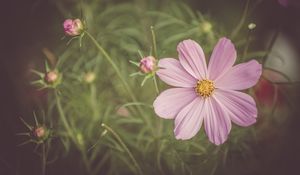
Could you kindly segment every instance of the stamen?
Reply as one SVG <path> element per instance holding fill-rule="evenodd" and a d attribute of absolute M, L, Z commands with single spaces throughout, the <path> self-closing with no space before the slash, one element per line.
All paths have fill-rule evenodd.
<path fill-rule="evenodd" d="M 195 90 L 198 95 L 203 97 L 206 98 L 211 96 L 215 88 L 214 85 L 213 81 L 205 79 L 203 80 L 199 80 L 196 85 Z"/>

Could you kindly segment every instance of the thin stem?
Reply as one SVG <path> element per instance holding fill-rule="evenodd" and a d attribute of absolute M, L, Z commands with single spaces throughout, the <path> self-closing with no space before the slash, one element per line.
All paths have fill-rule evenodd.
<path fill-rule="evenodd" d="M 58 95 L 57 91 L 55 91 L 56 102 L 58 110 L 59 113 L 64 126 L 68 133 L 71 137 L 71 138 L 78 147 L 81 153 L 82 153 L 84 164 L 85 165 L 88 172 L 89 174 L 90 170 L 90 167 L 88 163 L 86 155 L 84 151 L 86 149 L 82 148 L 82 145 L 77 143 L 79 141 L 75 138 L 75 134 L 71 128 L 67 120 L 62 107 L 60 99 Z"/>
<path fill-rule="evenodd" d="M 157 96 L 159 94 L 159 90 L 157 81 L 155 73 L 153 76 L 153 80 L 156 92 Z"/>
<path fill-rule="evenodd" d="M 164 144 L 165 142 L 164 141 L 166 140 L 162 140 L 161 145 L 158 144 L 158 149 L 157 160 L 157 164 L 158 168 L 162 175 L 166 175 L 165 174 L 163 170 L 163 167 L 161 165 L 161 154 L 164 148 Z"/>
<path fill-rule="evenodd" d="M 99 172 L 103 166 L 104 164 L 107 160 L 108 159 L 110 158 L 110 154 L 109 153 L 105 153 L 104 156 L 103 155 L 101 161 L 97 164 L 95 169 L 93 173 L 93 175 L 95 175 L 99 174 Z"/>
<path fill-rule="evenodd" d="M 57 91 L 55 91 L 56 105 L 61 119 L 65 128 L 69 134 L 69 135 L 73 136 L 73 134 L 74 136 L 73 131 L 70 126 L 67 120 L 62 107 L 60 99 L 58 95 Z M 72 137 L 71 138 L 75 141 L 77 140 Z"/>
<path fill-rule="evenodd" d="M 86 156 L 85 148 L 82 147 L 80 151 L 82 155 L 84 164 L 86 168 L 88 174 L 92 173 L 91 172 L 91 169 L 87 155 Z"/>
<path fill-rule="evenodd" d="M 115 71 L 122 82 L 125 88 L 129 94 L 133 102 L 137 102 L 137 100 L 134 94 L 131 90 L 127 82 L 123 77 L 117 66 L 113 61 L 112 59 L 108 54 L 100 45 L 97 41 L 91 34 L 86 31 L 85 31 L 87 35 L 92 41 L 100 52 L 103 54 L 106 59 L 111 65 Z M 149 118 L 143 115 L 144 114 L 142 110 L 138 105 L 137 108 L 138 111 L 150 128 L 152 128 L 151 125 L 151 121 L 150 123 Z M 153 129 L 152 130 L 153 132 Z"/>
<path fill-rule="evenodd" d="M 143 174 L 141 169 L 139 165 L 134 157 L 128 148 L 117 133 L 110 127 L 103 123 L 100 125 L 103 127 L 107 130 L 112 133 L 117 140 L 127 153 L 132 160 L 133 163 L 136 168 L 136 169 L 138 173 L 138 174 L 142 175 Z"/>
<path fill-rule="evenodd" d="M 118 78 L 119 77 L 128 93 L 129 93 L 130 96 L 133 101 L 137 101 L 136 98 L 130 88 L 127 82 L 123 77 L 117 66 L 113 61 L 112 59 L 104 49 L 103 49 L 92 35 L 86 31 L 85 31 L 87 35 L 92 41 L 100 52 L 103 54 L 106 59 L 111 65 L 117 74 Z"/>
<path fill-rule="evenodd" d="M 153 50 L 153 54 L 156 59 L 157 59 L 158 55 L 157 54 L 156 37 L 155 33 L 154 28 L 155 27 L 151 26 L 152 43 Z M 159 90 L 157 81 L 155 72 L 154 74 L 153 77 L 154 87 L 155 85 L 156 94 L 159 95 Z M 160 136 L 162 131 L 162 122 L 160 119 L 158 122 L 158 136 Z"/>
<path fill-rule="evenodd" d="M 119 107 L 119 108 L 131 106 L 143 106 L 151 108 L 153 108 L 153 106 L 151 105 L 139 102 L 129 102 L 131 103 L 127 103 Z"/>
<path fill-rule="evenodd" d="M 153 54 L 156 59 L 158 55 L 157 54 L 156 38 L 154 28 L 153 26 L 150 27 L 151 29 L 152 40 Z"/>
<path fill-rule="evenodd" d="M 156 39 L 155 30 L 154 32 L 154 28 L 153 26 L 149 27 L 151 28 L 152 42 L 153 54 L 156 59 L 158 59 L 157 50 Z M 157 95 L 159 94 L 159 90 L 156 78 L 156 76 L 154 73 L 153 78 L 153 79 Z"/>
<path fill-rule="evenodd" d="M 265 55 L 265 57 L 264 55 L 262 62 L 263 60 L 262 65 L 264 65 L 264 62 L 265 64 L 267 58 L 271 51 L 273 46 L 274 46 L 274 44 L 279 34 L 279 30 L 277 29 L 275 32 L 275 34 L 273 34 L 272 38 L 269 45 L 267 49 L 267 51 Z"/>
<path fill-rule="evenodd" d="M 241 18 L 239 23 L 233 32 L 232 31 L 231 38 L 234 38 L 238 33 L 241 29 L 245 22 L 249 9 L 250 0 L 247 0 L 247 2 L 245 6 L 245 8 L 243 12 L 242 18 Z"/>
<path fill-rule="evenodd" d="M 91 84 L 90 87 L 91 103 L 91 105 L 93 113 L 93 117 L 94 119 L 98 117 L 99 115 L 99 113 L 97 109 L 97 98 L 96 100 L 97 96 L 97 90 L 94 84 Z"/>
<path fill-rule="evenodd" d="M 245 46 L 242 59 L 244 59 L 247 54 L 250 43 L 250 40 L 251 30 L 249 30 L 247 36 L 246 46 Z"/>

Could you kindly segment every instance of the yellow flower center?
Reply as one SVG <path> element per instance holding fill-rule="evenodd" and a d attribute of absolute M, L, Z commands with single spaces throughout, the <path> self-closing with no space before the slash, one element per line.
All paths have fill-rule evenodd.
<path fill-rule="evenodd" d="M 215 88 L 213 81 L 205 79 L 203 80 L 199 80 L 196 85 L 195 90 L 198 95 L 203 97 L 206 98 L 211 96 Z"/>

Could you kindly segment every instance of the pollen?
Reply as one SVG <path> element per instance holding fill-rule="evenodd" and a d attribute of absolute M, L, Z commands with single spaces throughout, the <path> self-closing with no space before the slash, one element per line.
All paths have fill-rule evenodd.
<path fill-rule="evenodd" d="M 211 96 L 215 88 L 213 81 L 205 79 L 203 80 L 199 80 L 196 85 L 195 90 L 198 95 L 203 97 L 206 98 Z"/>

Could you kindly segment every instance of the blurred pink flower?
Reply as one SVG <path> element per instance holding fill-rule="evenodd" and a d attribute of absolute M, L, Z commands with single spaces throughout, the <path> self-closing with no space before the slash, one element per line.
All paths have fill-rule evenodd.
<path fill-rule="evenodd" d="M 263 78 L 259 80 L 259 81 L 254 88 L 255 95 L 257 99 L 262 106 L 265 107 L 273 107 L 275 101 L 278 105 L 275 107 L 280 107 L 284 106 L 285 102 L 284 101 L 284 94 L 281 92 L 285 90 L 284 87 L 275 83 L 284 83 L 289 82 L 289 80 L 281 74 L 275 71 L 267 69 L 265 69 L 262 74 Z"/>
<path fill-rule="evenodd" d="M 153 71 L 156 67 L 156 59 L 152 56 L 148 56 L 146 57 L 141 59 L 140 62 L 140 66 L 139 66 L 141 71 L 144 73 L 149 73 Z"/>
<path fill-rule="evenodd" d="M 65 34 L 71 36 L 76 36 L 81 34 L 83 30 L 83 25 L 80 19 L 73 19 L 75 20 L 70 19 L 66 19 L 63 24 Z"/>
<path fill-rule="evenodd" d="M 276 90 L 274 85 L 270 82 L 269 81 L 264 79 L 260 79 L 258 83 L 257 84 L 254 89 L 255 91 L 255 95 L 257 99 L 262 105 L 264 107 L 272 107 L 275 95 L 275 90 Z M 281 94 L 278 94 L 277 101 L 280 104 L 282 99 Z"/>
<path fill-rule="evenodd" d="M 249 88 L 255 85 L 261 76 L 262 70 L 262 66 L 255 60 L 233 66 L 236 59 L 236 51 L 234 46 L 230 40 L 226 38 L 221 38 L 213 50 L 208 67 L 206 63 L 205 56 L 201 47 L 194 40 L 186 40 L 181 42 L 177 47 L 179 54 L 179 60 L 172 58 L 165 58 L 160 60 L 158 64 L 159 69 L 157 73 L 161 80 L 172 86 L 177 87 L 166 90 L 159 95 L 154 102 L 154 109 L 157 115 L 166 119 L 175 119 L 175 127 L 174 131 L 176 139 L 189 139 L 196 135 L 200 129 L 203 121 L 206 133 L 210 141 L 217 145 L 221 144 L 225 142 L 231 129 L 231 121 L 240 126 L 249 126 L 256 122 L 257 114 L 256 103 L 252 97 L 239 91 Z"/>
<path fill-rule="evenodd" d="M 124 117 L 129 117 L 130 114 L 127 108 L 125 107 L 121 107 L 119 108 L 118 108 L 116 113 L 121 116 Z"/>
<path fill-rule="evenodd" d="M 278 3 L 282 6 L 287 8 L 288 7 L 299 8 L 300 6 L 300 1 L 298 0 L 278 0 Z"/>
<path fill-rule="evenodd" d="M 289 0 L 278 0 L 279 4 L 285 7 L 287 7 L 289 4 Z"/>

